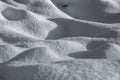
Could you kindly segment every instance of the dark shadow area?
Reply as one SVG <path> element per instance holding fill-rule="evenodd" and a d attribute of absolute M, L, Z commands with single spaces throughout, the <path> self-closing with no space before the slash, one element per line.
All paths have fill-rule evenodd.
<path fill-rule="evenodd" d="M 91 37 L 102 38 L 115 38 L 119 37 L 120 34 L 119 27 L 118 28 L 119 24 L 105 24 L 94 22 L 81 20 L 65 19 L 61 18 L 57 18 L 55 19 L 51 19 L 49 20 L 57 24 L 57 27 L 55 29 L 50 32 L 47 38 L 48 39 L 53 39 L 50 37 L 48 37 L 54 35 L 54 37 L 52 38 L 56 39 L 68 37 L 89 37 L 93 38 Z M 56 32 L 62 33 L 58 35 L 59 34 Z M 116 29 L 111 29 L 114 27 Z"/>
<path fill-rule="evenodd" d="M 89 51 L 80 52 L 72 53 L 67 56 L 69 56 L 75 58 L 79 58 L 82 59 L 80 58 L 91 59 L 107 59 L 116 60 L 120 59 L 120 51 L 119 53 L 120 49 L 120 46 L 116 44 L 112 43 L 106 43 L 106 44 L 99 46 L 94 49 L 88 50 Z"/>
<path fill-rule="evenodd" d="M 67 14 L 77 19 L 91 21 L 106 23 L 119 23 L 120 21 L 120 13 L 111 13 L 104 11 L 107 9 L 108 7 L 108 9 L 112 7 L 114 8 L 113 6 L 114 4 L 109 5 L 110 2 L 108 1 L 109 2 L 104 2 L 101 0 L 83 0 L 85 1 L 81 0 L 72 0 L 68 1 L 70 0 L 67 1 L 51 0 L 58 8 Z"/>
<path fill-rule="evenodd" d="M 30 1 L 28 0 L 12 0 L 19 3 L 26 4 Z"/>
<path fill-rule="evenodd" d="M 116 30 L 115 28 L 115 30 L 111 30 L 103 32 L 97 35 L 97 37 L 102 38 L 100 37 L 105 38 L 116 38 L 120 36 L 120 30 Z"/>
<path fill-rule="evenodd" d="M 97 22 L 110 23 L 119 23 L 120 21 L 120 13 L 116 13 L 118 14 L 109 14 L 102 18 L 103 19 Z"/>
<path fill-rule="evenodd" d="M 55 22 L 57 24 L 57 28 L 51 32 L 49 33 L 51 34 L 55 32 L 53 31 L 56 31 L 59 26 L 61 28 L 62 32 L 62 37 L 58 37 L 60 38 L 67 37 L 98 37 L 96 35 L 100 34 L 101 33 L 110 30 L 106 27 L 105 26 L 107 25 L 104 24 L 94 23 L 87 21 L 89 22 L 85 21 L 82 21 L 69 19 L 57 18 L 55 19 L 50 19 L 50 21 Z M 58 29 L 58 30 L 58 31 L 60 30 Z"/>
<path fill-rule="evenodd" d="M 8 3 L 8 0 L 0 0 L 7 3 Z"/>
<path fill-rule="evenodd" d="M 106 55 L 102 53 L 95 53 L 91 51 L 82 51 L 84 52 L 80 52 L 68 54 L 68 56 L 75 58 L 84 59 L 106 59 Z"/>
<path fill-rule="evenodd" d="M 0 75 L 0 80 L 5 80 L 1 77 Z"/>
<path fill-rule="evenodd" d="M 67 33 L 65 33 L 63 28 L 58 26 L 59 27 L 57 27 L 53 30 L 49 32 L 47 37 L 46 38 L 46 39 L 50 39 L 50 40 L 54 39 L 54 40 L 67 37 Z"/>
<path fill-rule="evenodd" d="M 98 40 L 99 41 L 95 40 L 97 41 L 91 41 L 91 42 L 86 45 L 88 46 L 86 46 L 88 50 L 93 50 L 97 48 L 106 44 L 106 43 L 110 43 L 106 41 Z"/>
<path fill-rule="evenodd" d="M 17 21 L 20 20 L 25 19 L 26 16 L 26 12 L 22 10 L 18 10 L 14 8 L 8 7 L 6 9 L 1 12 L 4 17 L 9 20 Z"/>
<path fill-rule="evenodd" d="M 100 43 L 98 44 L 98 43 L 91 43 L 91 47 L 90 47 L 91 49 L 90 50 L 88 49 L 88 51 L 83 51 L 83 52 L 76 52 L 76 53 L 72 53 L 67 56 L 69 56 L 74 58 L 88 58 L 88 59 L 106 59 L 108 57 L 106 52 L 109 46 L 108 44 L 105 44 L 105 43 L 103 44 L 101 43 L 101 46 Z M 93 48 L 94 47 L 94 49 Z M 92 47 L 92 48 L 91 47 Z"/>
<path fill-rule="evenodd" d="M 107 43 L 101 41 L 101 42 L 94 41 L 92 42 L 87 45 L 88 51 L 84 51 L 73 53 L 67 55 L 74 58 L 78 58 L 91 59 L 106 59 L 107 58 L 106 51 L 108 47 Z"/>

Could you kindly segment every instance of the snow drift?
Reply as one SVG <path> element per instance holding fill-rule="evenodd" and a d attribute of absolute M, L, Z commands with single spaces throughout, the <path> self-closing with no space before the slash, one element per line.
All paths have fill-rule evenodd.
<path fill-rule="evenodd" d="M 0 0 L 0 80 L 120 80 L 120 0 Z"/>

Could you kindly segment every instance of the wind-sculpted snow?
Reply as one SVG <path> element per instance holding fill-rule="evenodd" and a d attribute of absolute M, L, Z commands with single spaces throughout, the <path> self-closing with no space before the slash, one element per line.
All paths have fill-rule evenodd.
<path fill-rule="evenodd" d="M 120 80 L 120 0 L 0 0 L 0 80 Z"/>

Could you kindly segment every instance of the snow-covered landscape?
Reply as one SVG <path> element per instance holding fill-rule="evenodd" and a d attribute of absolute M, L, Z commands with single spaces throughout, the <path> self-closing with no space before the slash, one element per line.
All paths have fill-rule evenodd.
<path fill-rule="evenodd" d="M 120 0 L 0 0 L 0 80 L 120 80 Z"/>

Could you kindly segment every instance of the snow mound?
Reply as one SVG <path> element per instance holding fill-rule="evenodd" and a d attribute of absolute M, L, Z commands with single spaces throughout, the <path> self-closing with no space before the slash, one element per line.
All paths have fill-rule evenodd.
<path fill-rule="evenodd" d="M 58 79 L 67 80 L 78 80 L 93 79 L 97 80 L 101 79 L 112 80 L 119 80 L 119 67 L 120 65 L 118 61 L 112 62 L 114 61 L 100 60 L 70 60 L 68 61 L 62 61 L 51 64 L 29 64 L 17 62 L 18 63 L 2 64 L 0 65 L 0 69 L 1 73 L 0 74 L 3 79 L 8 80 L 39 80 L 37 79 L 44 80 L 60 80 Z M 117 68 L 117 72 L 116 70 Z M 12 74 L 13 73 L 15 74 Z"/>
<path fill-rule="evenodd" d="M 18 55 L 14 58 L 11 60 L 10 59 L 10 63 L 12 61 L 17 61 L 26 62 L 33 63 L 31 62 L 36 63 L 36 62 L 40 63 L 53 62 L 58 61 L 63 59 L 61 58 L 50 50 L 49 48 L 42 47 L 38 47 L 36 48 L 30 49 L 25 51 Z"/>
<path fill-rule="evenodd" d="M 0 80 L 120 80 L 120 0 L 0 0 Z"/>
<path fill-rule="evenodd" d="M 20 48 L 19 48 L 9 45 L 0 45 L 0 63 L 2 63 L 8 61 L 13 58 L 20 53 L 22 52 L 20 51 L 24 51 Z"/>

